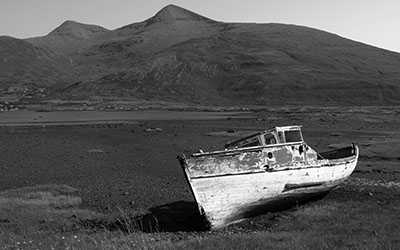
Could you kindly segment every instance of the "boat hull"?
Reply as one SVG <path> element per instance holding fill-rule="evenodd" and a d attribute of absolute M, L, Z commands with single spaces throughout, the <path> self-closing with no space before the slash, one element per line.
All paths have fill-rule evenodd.
<path fill-rule="evenodd" d="M 357 151 L 353 156 L 340 159 L 328 160 L 324 160 L 322 164 L 318 164 L 304 168 L 286 169 L 275 171 L 252 171 L 245 173 L 223 175 L 197 176 L 191 176 L 189 171 L 191 162 L 185 159 L 182 164 L 186 173 L 187 178 L 199 207 L 200 212 L 208 219 L 211 229 L 216 229 L 239 221 L 245 218 L 272 211 L 280 210 L 289 206 L 306 200 L 319 198 L 344 181 L 353 171 L 357 164 L 358 152 L 358 148 Z"/>

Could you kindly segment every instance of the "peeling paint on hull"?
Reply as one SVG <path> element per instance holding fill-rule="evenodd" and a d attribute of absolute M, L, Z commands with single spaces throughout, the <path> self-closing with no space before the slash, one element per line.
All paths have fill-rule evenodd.
<path fill-rule="evenodd" d="M 288 205 L 322 196 L 341 183 L 352 173 L 356 166 L 358 158 L 358 147 L 354 145 L 346 148 L 324 154 L 328 159 L 318 157 L 314 150 L 309 149 L 309 156 L 305 153 L 298 153 L 300 147 L 308 148 L 307 144 L 301 142 L 288 145 L 281 145 L 265 146 L 248 150 L 229 150 L 222 152 L 198 154 L 187 159 L 182 157 L 180 161 L 201 213 L 206 217 L 212 229 L 216 229 L 255 215 L 284 208 Z M 279 152 L 281 156 L 267 157 L 270 151 L 275 155 Z M 334 158 L 339 155 L 345 155 L 341 158 Z M 265 169 L 265 165 L 270 166 Z"/>
<path fill-rule="evenodd" d="M 351 163 L 335 166 L 301 170 L 291 170 L 275 172 L 270 172 L 242 175 L 232 175 L 209 178 L 192 179 L 191 184 L 198 203 L 201 207 L 212 228 L 219 228 L 232 223 L 242 218 L 260 208 L 264 207 L 266 212 L 273 210 L 274 203 L 280 201 L 285 200 L 307 199 L 307 195 L 314 195 L 327 192 L 341 183 L 349 176 L 356 166 L 356 160 Z M 316 186 L 302 187 L 285 191 L 285 186 L 291 183 L 314 183 L 318 181 L 322 183 Z"/>

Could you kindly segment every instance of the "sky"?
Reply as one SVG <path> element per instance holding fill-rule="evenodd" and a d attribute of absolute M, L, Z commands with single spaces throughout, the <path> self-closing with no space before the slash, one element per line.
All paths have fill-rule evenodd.
<path fill-rule="evenodd" d="M 17 38 L 26 38 L 46 35 L 67 20 L 71 20 L 87 24 L 95 24 L 112 30 L 132 23 L 139 22 L 151 17 L 168 4 L 174 4 L 215 20 L 227 22 L 280 23 L 300 25 L 318 29 L 333 33 L 343 37 L 400 53 L 400 0 L 394 0 L 200 0 L 72 0 L 0 0 L 0 36 L 5 35 Z"/>

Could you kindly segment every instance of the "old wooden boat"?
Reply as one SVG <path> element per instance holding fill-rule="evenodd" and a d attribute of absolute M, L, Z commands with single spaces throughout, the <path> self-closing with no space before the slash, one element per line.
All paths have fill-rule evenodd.
<path fill-rule="evenodd" d="M 178 157 L 192 191 L 200 212 L 207 220 L 211 229 L 219 228 L 252 216 L 270 211 L 275 211 L 281 207 L 321 196 L 340 184 L 352 173 L 356 166 L 359 153 L 358 147 L 354 144 L 338 149 L 322 153 L 318 153 L 309 146 L 303 139 L 300 126 L 277 127 L 242 138 L 226 145 L 225 150 L 210 152 L 202 152 L 193 154 L 188 158 L 184 157 Z"/>

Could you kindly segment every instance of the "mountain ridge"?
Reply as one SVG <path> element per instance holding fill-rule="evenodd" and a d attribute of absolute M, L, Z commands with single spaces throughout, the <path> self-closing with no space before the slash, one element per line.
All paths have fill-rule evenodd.
<path fill-rule="evenodd" d="M 55 29 L 48 34 L 47 36 L 54 36 L 52 35 L 61 36 L 68 36 L 79 39 L 86 39 L 106 32 L 109 31 L 109 30 L 100 26 L 94 25 L 85 24 L 70 20 L 67 20 Z"/>
<path fill-rule="evenodd" d="M 87 44 L 85 42 L 108 32 L 109 30 L 100 26 L 80 23 L 75 21 L 67 20 L 53 30 L 51 32 L 44 36 L 25 39 L 24 40 L 38 47 L 49 48 L 47 49 L 53 50 L 54 53 L 64 53 L 82 46 Z"/>

